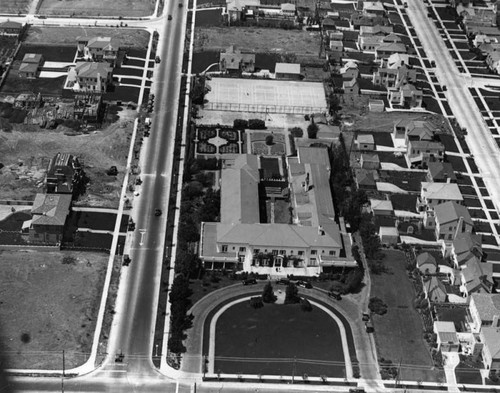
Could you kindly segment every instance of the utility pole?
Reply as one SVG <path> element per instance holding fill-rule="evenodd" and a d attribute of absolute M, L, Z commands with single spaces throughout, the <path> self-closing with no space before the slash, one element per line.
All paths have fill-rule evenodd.
<path fill-rule="evenodd" d="M 292 384 L 294 384 L 295 371 L 296 367 L 296 357 L 295 355 L 293 359 L 292 370 Z"/>
<path fill-rule="evenodd" d="M 66 351 L 62 350 L 62 370 L 61 387 L 61 392 L 64 393 L 64 387 L 65 369 L 65 352 Z"/>

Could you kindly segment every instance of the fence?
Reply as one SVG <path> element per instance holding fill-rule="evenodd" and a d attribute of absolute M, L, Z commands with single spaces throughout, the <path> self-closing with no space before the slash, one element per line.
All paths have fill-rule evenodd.
<path fill-rule="evenodd" d="M 281 105 L 264 105 L 254 104 L 232 103 L 223 103 L 209 102 L 204 105 L 204 109 L 209 110 L 229 111 L 244 112 L 273 113 L 299 114 L 322 113 L 327 111 L 326 107 L 297 106 Z"/>

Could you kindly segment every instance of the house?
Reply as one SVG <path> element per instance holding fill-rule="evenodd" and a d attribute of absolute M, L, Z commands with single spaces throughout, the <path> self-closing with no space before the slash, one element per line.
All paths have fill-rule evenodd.
<path fill-rule="evenodd" d="M 116 41 L 110 37 L 80 36 L 77 39 L 77 48 L 79 55 L 85 59 L 98 62 L 103 61 L 107 62 L 113 67 L 117 66 L 119 47 Z"/>
<path fill-rule="evenodd" d="M 75 83 L 73 86 L 73 91 L 89 91 L 97 93 L 102 93 L 106 92 L 108 87 L 112 81 L 112 67 L 108 64 L 104 62 L 77 62 L 75 67 L 71 68 L 69 72 L 70 74 L 68 79 L 74 79 Z"/>
<path fill-rule="evenodd" d="M 286 79 L 301 80 L 301 68 L 300 64 L 288 63 L 276 63 L 275 70 L 276 79 Z"/>
<path fill-rule="evenodd" d="M 243 53 L 234 46 L 231 46 L 224 51 L 226 52 L 221 52 L 220 57 L 219 63 L 220 71 L 224 73 L 233 73 L 250 72 L 254 72 L 255 66 L 255 54 L 251 53 Z"/>
<path fill-rule="evenodd" d="M 374 138 L 372 134 L 358 134 L 356 141 L 356 143 L 358 150 L 363 151 L 374 151 L 375 149 L 375 143 Z"/>
<path fill-rule="evenodd" d="M 19 76 L 22 78 L 29 78 L 31 79 L 36 78 L 44 62 L 43 55 L 39 54 L 30 53 L 26 53 L 24 56 L 19 69 Z"/>
<path fill-rule="evenodd" d="M 37 94 L 33 93 L 20 93 L 15 99 L 14 103 L 14 107 L 18 108 L 27 109 L 27 110 L 32 109 L 36 109 L 41 107 L 43 103 L 43 98 L 40 92 Z"/>
<path fill-rule="evenodd" d="M 438 277 L 434 275 L 435 276 L 424 276 L 423 281 L 423 289 L 425 296 L 429 302 L 437 303 L 441 303 L 446 302 L 447 298 L 447 293 L 446 288 L 444 284 Z"/>
<path fill-rule="evenodd" d="M 469 309 L 472 320 L 471 323 L 471 328 L 473 332 L 478 332 L 487 327 L 500 328 L 500 294 L 473 293 L 470 297 Z"/>
<path fill-rule="evenodd" d="M 474 293 L 491 293 L 494 285 L 493 276 L 493 264 L 486 262 L 481 262 L 478 258 L 474 257 L 466 262 L 462 267 L 461 272 L 461 284 L 460 289 L 464 297 L 469 296 Z"/>
<path fill-rule="evenodd" d="M 260 0 L 226 0 L 226 9 L 229 16 L 230 21 L 237 21 L 246 16 L 247 11 L 253 11 L 253 12 L 257 11 L 260 6 Z"/>
<path fill-rule="evenodd" d="M 57 193 L 58 194 L 72 194 L 73 190 L 73 181 L 75 173 L 81 172 L 81 166 L 77 158 L 70 154 L 66 153 L 58 153 L 51 159 L 46 173 L 45 184 L 47 194 Z"/>
<path fill-rule="evenodd" d="M 449 183 L 439 183 L 421 182 L 421 194 L 419 199 L 417 202 L 417 211 L 423 211 L 422 207 L 429 209 L 435 209 L 439 204 L 443 204 L 450 201 L 455 202 L 461 206 L 463 203 L 463 197 L 457 184 Z M 447 205 L 444 207 L 439 208 L 444 212 L 446 211 L 448 215 L 456 211 L 455 206 L 453 205 Z M 461 208 L 458 208 L 461 214 L 462 212 Z"/>
<path fill-rule="evenodd" d="M 463 265 L 469 260 L 473 258 L 477 258 L 482 262 L 484 255 L 482 247 L 482 242 L 481 235 L 474 234 L 470 232 L 463 232 L 456 235 L 455 239 L 453 241 L 450 253 L 450 258 L 454 265 L 458 269 Z"/>
<path fill-rule="evenodd" d="M 343 41 L 344 37 L 344 35 L 343 31 L 334 30 L 330 30 L 329 32 L 328 30 L 328 37 L 330 40 L 339 41 Z"/>
<path fill-rule="evenodd" d="M 408 83 L 414 83 L 416 80 L 416 69 L 415 69 L 409 65 L 409 55 L 396 53 L 386 58 L 380 59 L 380 66 L 373 74 L 372 82 L 377 85 L 382 85 L 389 89 L 391 88 L 395 88 Z"/>
<path fill-rule="evenodd" d="M 358 11 L 351 14 L 350 22 L 350 26 L 352 29 L 359 30 L 361 26 L 374 26 L 381 25 L 385 26 L 390 24 L 389 20 L 386 16 L 382 16 L 366 15 Z"/>
<path fill-rule="evenodd" d="M 344 80 L 343 83 L 342 87 L 344 94 L 360 95 L 359 94 L 359 85 L 356 79 L 352 79 L 350 80 Z"/>
<path fill-rule="evenodd" d="M 416 259 L 416 263 L 417 267 L 422 274 L 435 274 L 437 271 L 437 262 L 434 256 L 428 252 L 424 252 L 420 254 L 419 254 Z"/>
<path fill-rule="evenodd" d="M 360 26 L 359 33 L 360 31 L 360 36 L 379 36 L 383 37 L 393 33 L 393 26 L 391 25 L 377 25 L 373 26 Z"/>
<path fill-rule="evenodd" d="M 500 327 L 486 327 L 482 329 L 480 334 L 481 340 L 484 343 L 482 352 L 482 356 L 484 364 L 486 369 L 491 370 L 500 371 Z"/>
<path fill-rule="evenodd" d="M 384 36 L 376 35 L 361 35 L 361 33 L 358 37 L 358 47 L 361 51 L 369 53 L 375 53 L 376 48 L 380 45 L 383 41 Z"/>
<path fill-rule="evenodd" d="M 329 47 L 330 51 L 339 52 L 343 52 L 344 48 L 343 43 L 342 41 L 332 40 L 330 40 L 329 45 Z"/>
<path fill-rule="evenodd" d="M 427 164 L 428 168 L 427 176 L 426 177 L 428 182 L 436 182 L 453 183 L 457 182 L 456 176 L 454 172 L 451 164 L 447 162 L 436 161 L 434 162 L 430 162 Z"/>
<path fill-rule="evenodd" d="M 281 3 L 280 5 L 281 13 L 286 17 L 292 18 L 295 16 L 296 12 L 296 5 L 291 3 Z"/>
<path fill-rule="evenodd" d="M 494 72 L 499 73 L 500 67 L 500 52 L 495 51 L 488 53 L 488 54 L 485 60 L 487 65 L 490 70 Z"/>
<path fill-rule="evenodd" d="M 379 178 L 377 170 L 361 169 L 355 169 L 354 174 L 354 179 L 358 188 L 365 190 L 376 190 L 377 188 L 376 182 L 377 182 Z"/>
<path fill-rule="evenodd" d="M 0 35 L 9 36 L 19 36 L 23 28 L 23 24 L 16 22 L 7 20 L 7 21 L 0 23 Z"/>
<path fill-rule="evenodd" d="M 70 194 L 44 194 L 38 193 L 35 198 L 31 211 L 32 218 L 29 223 L 29 241 L 31 244 L 56 245 L 60 244 L 62 239 L 67 216 L 69 215 L 72 197 Z"/>
<path fill-rule="evenodd" d="M 349 62 L 345 63 L 343 67 L 341 67 L 339 71 L 342 76 L 342 78 L 348 80 L 357 79 L 359 76 L 359 71 L 357 63 L 352 61 L 347 61 Z"/>
<path fill-rule="evenodd" d="M 337 22 L 339 22 L 335 20 L 331 17 L 327 17 L 322 20 L 321 24 L 323 31 L 330 33 L 332 31 L 336 31 L 337 27 Z"/>
<path fill-rule="evenodd" d="M 439 142 L 430 141 L 422 140 L 413 140 L 408 142 L 407 148 L 407 152 L 406 157 L 408 162 L 410 166 L 419 164 L 426 166 L 430 163 L 443 161 L 445 149 L 443 144 Z"/>
<path fill-rule="evenodd" d="M 420 108 L 422 104 L 423 100 L 423 95 L 422 91 L 417 89 L 413 84 L 405 84 L 396 89 L 392 89 L 388 91 L 388 100 L 392 105 L 396 105 L 403 108 Z"/>
<path fill-rule="evenodd" d="M 498 43 L 498 41 L 496 37 L 492 37 L 485 34 L 477 34 L 473 39 L 472 41 L 474 46 L 476 47 L 480 47 L 480 45 L 485 44 Z"/>
<path fill-rule="evenodd" d="M 454 201 L 449 201 L 434 206 L 435 220 L 435 231 L 436 239 L 442 239 L 452 241 L 459 233 L 472 232 L 473 228 L 473 223 L 470 215 L 466 207 Z M 434 184 L 447 184 L 445 183 L 431 183 Z M 445 190 L 442 194 L 443 195 L 447 194 Z"/>
<path fill-rule="evenodd" d="M 394 209 L 391 201 L 389 200 L 384 200 L 370 199 L 370 209 L 374 216 L 392 216 L 394 213 Z"/>
<path fill-rule="evenodd" d="M 372 169 L 376 170 L 380 168 L 380 160 L 377 154 L 362 153 L 360 158 L 360 162 L 361 168 L 366 169 Z"/>
<path fill-rule="evenodd" d="M 413 120 L 402 119 L 394 124 L 394 128 L 393 135 L 394 139 L 404 139 L 406 146 L 410 140 L 433 140 L 435 131 L 434 127 L 427 121 Z"/>
<path fill-rule="evenodd" d="M 391 34 L 383 38 L 383 39 L 380 45 L 376 48 L 375 53 L 377 59 L 390 57 L 393 54 L 406 54 L 407 50 L 406 45 L 402 43 L 401 39 L 395 34 Z"/>
<path fill-rule="evenodd" d="M 385 108 L 385 104 L 383 100 L 370 99 L 368 105 L 369 111 L 372 112 L 376 112 L 381 113 L 379 112 L 384 112 Z"/>
<path fill-rule="evenodd" d="M 460 347 L 460 343 L 457 334 L 454 322 L 440 321 L 434 321 L 433 330 L 437 337 L 438 350 L 442 352 L 459 352 Z"/>
<path fill-rule="evenodd" d="M 399 241 L 399 233 L 398 229 L 394 226 L 381 226 L 379 229 L 379 233 L 380 243 L 383 245 L 389 246 L 396 245 Z"/>
<path fill-rule="evenodd" d="M 362 11 L 364 15 L 369 16 L 381 16 L 381 17 L 385 16 L 386 12 L 384 5 L 381 1 L 364 1 L 363 3 L 363 7 Z"/>

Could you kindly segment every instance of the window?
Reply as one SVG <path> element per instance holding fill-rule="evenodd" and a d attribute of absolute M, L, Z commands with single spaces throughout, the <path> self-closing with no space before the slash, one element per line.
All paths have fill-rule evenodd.
<path fill-rule="evenodd" d="M 260 249 L 254 249 L 254 254 L 258 254 L 260 251 Z"/>
<path fill-rule="evenodd" d="M 279 253 L 281 255 L 286 255 L 286 250 L 280 250 Z"/>
<path fill-rule="evenodd" d="M 272 250 L 272 254 L 276 256 L 277 254 L 278 256 L 278 250 Z"/>
<path fill-rule="evenodd" d="M 223 253 L 227 252 L 228 248 L 228 246 L 226 245 L 222 245 L 221 248 L 221 252 L 223 252 Z"/>
<path fill-rule="evenodd" d="M 322 250 L 322 254 L 326 253 L 325 252 L 325 250 Z"/>
<path fill-rule="evenodd" d="M 317 254 L 317 250 L 311 250 L 311 255 L 316 255 Z"/>
<path fill-rule="evenodd" d="M 335 252 L 336 251 L 332 250 L 330 251 L 329 252 L 330 257 L 331 256 L 335 256 Z"/>
<path fill-rule="evenodd" d="M 300 256 L 304 255 L 304 251 L 298 251 L 298 255 Z"/>
<path fill-rule="evenodd" d="M 233 252 L 235 249 L 234 245 L 232 248 Z"/>
<path fill-rule="evenodd" d="M 240 247 L 239 250 L 239 252 L 246 252 L 246 247 Z"/>

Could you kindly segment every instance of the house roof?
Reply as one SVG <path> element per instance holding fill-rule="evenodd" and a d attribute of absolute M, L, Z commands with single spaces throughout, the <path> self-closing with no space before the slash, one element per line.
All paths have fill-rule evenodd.
<path fill-rule="evenodd" d="M 451 183 L 422 182 L 421 184 L 422 196 L 427 199 L 439 200 L 448 201 L 462 201 L 463 197 L 457 184 Z M 460 212 L 466 217 L 470 217 L 463 209 L 463 207 L 457 207 L 453 206 L 453 208 L 448 205 L 440 208 L 441 214 L 451 212 L 458 214 Z M 443 220 L 449 217 L 447 216 L 442 216 Z M 439 221 L 442 222 L 450 222 L 448 221 Z M 437 206 L 436 209 L 436 216 L 437 214 Z"/>
<path fill-rule="evenodd" d="M 358 144 L 374 144 L 374 138 L 372 134 L 360 134 L 357 136 L 357 140 Z"/>
<path fill-rule="evenodd" d="M 480 262 L 478 258 L 474 257 L 466 262 L 462 267 L 461 273 L 465 282 L 466 287 L 469 294 L 474 291 L 482 291 L 485 287 L 489 293 L 493 284 L 493 264 L 486 262 Z"/>
<path fill-rule="evenodd" d="M 404 65 L 408 65 L 409 63 L 409 56 L 408 54 L 400 53 L 393 53 L 388 57 L 387 62 L 389 68 L 400 67 Z"/>
<path fill-rule="evenodd" d="M 494 316 L 500 315 L 500 294 L 493 294 L 473 293 L 471 296 L 471 304 L 473 303 L 477 311 L 481 321 L 492 321 Z"/>
<path fill-rule="evenodd" d="M 437 264 L 436 260 L 434 256 L 428 252 L 424 252 L 420 254 L 419 254 L 416 259 L 417 266 L 420 267 L 427 265 L 437 266 Z"/>
<path fill-rule="evenodd" d="M 393 206 L 391 201 L 389 200 L 382 200 L 370 199 L 370 204 L 372 211 L 382 211 L 380 210 L 389 211 L 393 211 Z"/>
<path fill-rule="evenodd" d="M 42 60 L 42 55 L 40 54 L 30 53 L 26 53 L 23 58 L 22 63 L 31 63 L 40 64 L 40 63 Z"/>
<path fill-rule="evenodd" d="M 259 6 L 260 6 L 260 0 L 229 0 L 231 1 L 226 1 L 227 9 L 229 11 L 240 11 L 243 9 L 241 8 L 249 7 L 254 6 L 252 7 Z"/>
<path fill-rule="evenodd" d="M 379 235 L 380 237 L 389 236 L 399 236 L 399 232 L 397 228 L 394 226 L 395 227 L 389 226 L 381 226 L 379 229 Z"/>
<path fill-rule="evenodd" d="M 97 48 L 109 50 L 112 49 L 118 50 L 118 46 L 114 44 L 114 43 L 111 37 L 103 37 L 97 36 L 99 37 L 93 37 L 88 40 L 88 42 L 86 46 L 89 48 Z"/>
<path fill-rule="evenodd" d="M 44 194 L 38 193 L 35 198 L 31 211 L 32 217 L 32 225 L 45 225 L 62 226 L 65 224 L 66 218 L 69 213 L 72 197 L 70 194 Z"/>
<path fill-rule="evenodd" d="M 433 181 L 447 180 L 448 179 L 452 180 L 456 180 L 456 176 L 453 170 L 451 163 L 445 162 L 441 162 L 435 161 L 437 162 L 428 162 L 428 172 Z"/>
<path fill-rule="evenodd" d="M 368 35 L 385 34 L 389 34 L 393 32 L 393 26 L 391 25 L 386 26 L 380 25 L 376 25 L 372 26 L 361 26 L 360 29 L 360 35 Z"/>
<path fill-rule="evenodd" d="M 222 170 L 221 181 L 221 217 L 221 223 L 257 223 L 260 221 L 258 188 L 259 180 L 259 168 L 258 157 L 254 155 L 247 154 L 236 156 L 232 165 L 227 167 Z"/>
<path fill-rule="evenodd" d="M 454 201 L 450 201 L 443 203 L 439 204 L 434 208 L 436 220 L 441 225 L 445 225 L 449 223 L 456 222 L 461 218 L 463 218 L 463 222 L 468 225 L 473 226 L 472 219 L 466 207 L 462 205 L 460 205 Z M 448 199 L 445 192 L 441 194 L 433 194 L 438 196 L 432 196 L 433 199 L 439 199 L 443 200 Z M 447 183 L 431 183 L 434 184 L 449 184 Z"/>
<path fill-rule="evenodd" d="M 224 62 L 226 69 L 239 69 L 242 62 L 245 63 L 255 63 L 255 54 L 251 53 L 243 53 L 238 49 L 234 46 L 230 46 L 225 52 L 220 52 L 220 62 Z"/>
<path fill-rule="evenodd" d="M 97 75 L 100 74 L 102 78 L 106 78 L 108 74 L 112 72 L 112 67 L 108 63 L 102 62 L 77 62 L 75 67 L 75 71 L 78 77 L 83 78 L 97 78 Z"/>
<path fill-rule="evenodd" d="M 464 232 L 457 235 L 453 242 L 453 250 L 458 259 L 464 254 L 469 254 L 474 255 L 480 257 L 482 254 L 482 242 L 481 235 L 473 234 L 469 232 Z"/>
<path fill-rule="evenodd" d="M 350 88 L 354 87 L 357 83 L 357 82 L 356 78 L 352 78 L 351 80 L 344 80 L 343 83 L 343 88 Z"/>
<path fill-rule="evenodd" d="M 400 92 L 406 97 L 423 95 L 422 91 L 417 89 L 413 84 L 408 83 L 400 87 Z"/>
<path fill-rule="evenodd" d="M 291 12 L 295 12 L 296 8 L 295 4 L 289 3 L 283 3 L 279 6 L 281 6 L 281 10 L 284 11 Z"/>
<path fill-rule="evenodd" d="M 383 3 L 379 1 L 364 1 L 363 4 L 363 10 L 366 11 L 385 11 L 385 9 Z"/>
<path fill-rule="evenodd" d="M 32 63 L 21 63 L 20 67 L 19 68 L 19 72 L 31 73 L 35 73 L 37 72 L 39 67 L 38 64 Z"/>
<path fill-rule="evenodd" d="M 421 149 L 438 150 L 444 151 L 444 146 L 442 143 L 433 141 L 421 140 L 415 140 L 413 141 L 409 141 L 408 149 L 413 148 Z"/>
<path fill-rule="evenodd" d="M 382 41 L 383 37 L 375 35 L 362 35 L 361 34 L 360 39 L 362 45 L 367 45 L 371 44 L 374 45 L 378 45 L 382 43 Z"/>
<path fill-rule="evenodd" d="M 407 121 L 401 121 L 397 124 L 398 128 L 402 126 L 406 128 L 406 133 L 408 137 L 416 136 L 420 139 L 426 139 L 430 140 L 434 137 L 435 130 L 430 123 L 426 121 L 414 120 L 409 120 Z"/>
<path fill-rule="evenodd" d="M 500 328 L 496 327 L 491 327 L 482 327 L 481 331 L 481 335 L 483 339 L 484 344 L 488 349 L 491 355 L 492 360 L 498 361 L 500 358 Z"/>
<path fill-rule="evenodd" d="M 365 153 L 361 154 L 361 161 L 366 162 L 380 162 L 380 160 L 378 154 L 374 154 Z"/>
<path fill-rule="evenodd" d="M 343 42 L 340 40 L 331 40 L 329 44 L 331 48 L 332 47 L 334 46 L 339 47 L 343 47 Z"/>
<path fill-rule="evenodd" d="M 441 332 L 456 333 L 456 328 L 454 322 L 448 321 L 434 321 L 434 331 Z"/>
<path fill-rule="evenodd" d="M 424 289 L 427 294 L 428 298 L 432 301 L 445 301 L 447 293 L 444 283 L 435 276 L 431 276 L 428 280 L 424 280 L 423 285 Z"/>
<path fill-rule="evenodd" d="M 356 181 L 359 186 L 375 186 L 376 184 L 376 180 L 378 179 L 377 172 L 376 170 L 370 170 L 361 168 L 355 170 L 355 175 Z"/>
<path fill-rule="evenodd" d="M 301 68 L 300 64 L 292 63 L 276 63 L 275 70 L 276 73 L 282 73 L 300 75 L 301 69 Z"/>
<path fill-rule="evenodd" d="M 376 48 L 376 52 L 382 52 L 401 53 L 406 53 L 406 47 L 403 43 L 397 42 L 383 42 Z"/>
<path fill-rule="evenodd" d="M 11 21 L 6 21 L 2 23 L 0 23 L 0 29 L 6 29 L 19 28 L 19 30 L 22 26 L 22 24 L 17 22 Z"/>

